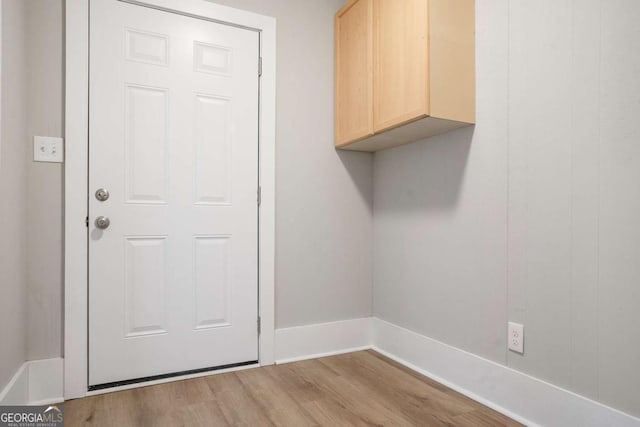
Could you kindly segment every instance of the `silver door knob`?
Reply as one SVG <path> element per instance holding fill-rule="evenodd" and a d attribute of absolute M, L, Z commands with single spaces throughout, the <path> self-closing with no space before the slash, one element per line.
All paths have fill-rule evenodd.
<path fill-rule="evenodd" d="M 110 223 L 110 219 L 104 216 L 100 216 L 96 218 L 95 222 L 95 226 L 100 229 L 105 229 L 109 227 Z"/>
<path fill-rule="evenodd" d="M 109 199 L 110 194 L 108 190 L 104 188 L 101 188 L 97 190 L 95 194 L 96 199 L 103 202 Z"/>

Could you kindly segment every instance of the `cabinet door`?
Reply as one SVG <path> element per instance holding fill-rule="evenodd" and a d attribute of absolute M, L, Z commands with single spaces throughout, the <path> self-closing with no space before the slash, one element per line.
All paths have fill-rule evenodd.
<path fill-rule="evenodd" d="M 374 11 L 374 131 L 379 132 L 425 116 L 429 114 L 428 94 L 428 0 L 375 0 Z"/>
<path fill-rule="evenodd" d="M 373 100 L 373 0 L 353 0 L 337 13 L 335 25 L 336 37 L 336 124 L 336 145 L 340 146 L 373 134 L 372 104 Z"/>

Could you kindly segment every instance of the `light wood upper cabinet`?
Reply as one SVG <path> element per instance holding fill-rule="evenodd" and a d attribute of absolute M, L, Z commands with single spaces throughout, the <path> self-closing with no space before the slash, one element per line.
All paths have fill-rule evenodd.
<path fill-rule="evenodd" d="M 375 151 L 414 141 L 475 123 L 475 0 L 351 0 L 336 14 L 336 146 L 345 149 L 364 151 Z M 359 35 L 370 34 L 371 46 L 364 40 L 351 36 L 352 31 Z M 345 52 L 345 45 L 354 50 L 356 43 L 363 51 L 354 55 L 352 50 Z M 363 125 L 366 119 L 371 120 L 371 128 Z M 371 28 L 370 32 L 362 30 L 354 31 L 359 28 Z M 364 13 L 369 7 L 373 13 Z"/>
<path fill-rule="evenodd" d="M 427 66 L 428 54 L 427 50 L 428 2 L 424 0 L 375 0 L 374 22 L 374 130 L 377 132 L 390 128 L 419 117 L 424 117 L 428 112 L 428 70 Z"/>
<path fill-rule="evenodd" d="M 336 102 L 336 143 L 340 144 L 359 139 L 373 134 L 373 25 L 373 0 L 357 0 L 351 2 L 336 14 L 335 25 L 335 61 L 336 65 L 335 80 L 336 92 L 335 96 Z"/>

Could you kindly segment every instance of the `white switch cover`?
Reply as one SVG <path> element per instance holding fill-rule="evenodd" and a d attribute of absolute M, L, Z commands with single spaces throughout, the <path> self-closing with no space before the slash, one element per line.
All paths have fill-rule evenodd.
<path fill-rule="evenodd" d="M 508 322 L 508 349 L 517 353 L 524 354 L 524 325 L 515 323 L 511 322 Z"/>
<path fill-rule="evenodd" d="M 62 163 L 64 158 L 63 138 L 55 137 L 34 136 L 34 161 L 39 162 L 47 162 Z"/>

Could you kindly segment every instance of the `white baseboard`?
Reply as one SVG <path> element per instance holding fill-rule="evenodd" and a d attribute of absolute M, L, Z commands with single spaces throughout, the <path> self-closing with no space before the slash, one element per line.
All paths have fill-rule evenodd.
<path fill-rule="evenodd" d="M 361 350 L 371 348 L 372 340 L 372 317 L 355 319 L 280 329 L 275 330 L 275 343 L 276 363 L 279 364 Z"/>
<path fill-rule="evenodd" d="M 27 363 L 23 363 L 18 369 L 11 379 L 0 393 L 0 405 L 18 405 L 25 404 L 28 400 L 28 374 Z"/>
<path fill-rule="evenodd" d="M 276 363 L 285 363 L 372 348 L 410 368 L 528 426 L 590 426 L 640 427 L 640 419 L 494 362 L 448 345 L 377 318 L 356 319 L 282 329 L 276 330 Z M 25 362 L 0 394 L 0 405 L 19 404 L 47 404 L 63 402 L 63 362 L 61 358 Z"/>
<path fill-rule="evenodd" d="M 595 427 L 603 426 L 640 427 L 640 419 L 634 417 L 495 362 L 488 360 L 377 318 L 357 319 L 282 329 L 276 330 L 276 363 L 286 363 L 372 348 L 384 355 L 519 422 L 529 426 Z"/>
<path fill-rule="evenodd" d="M 597 426 L 636 427 L 640 426 L 640 419 L 631 416 L 599 403 L 494 362 L 456 348 L 376 318 L 373 322 L 373 341 L 375 350 L 422 374 L 528 426 L 597 427 Z"/>
<path fill-rule="evenodd" d="M 59 403 L 64 401 L 63 394 L 63 358 L 51 358 L 42 360 L 28 361 L 28 367 L 29 385 L 28 389 L 29 395 L 29 404 L 42 405 L 54 403 Z"/>
<path fill-rule="evenodd" d="M 63 358 L 52 358 L 25 362 L 16 372 L 10 381 L 0 393 L 0 405 L 42 405 L 63 402 Z"/>

